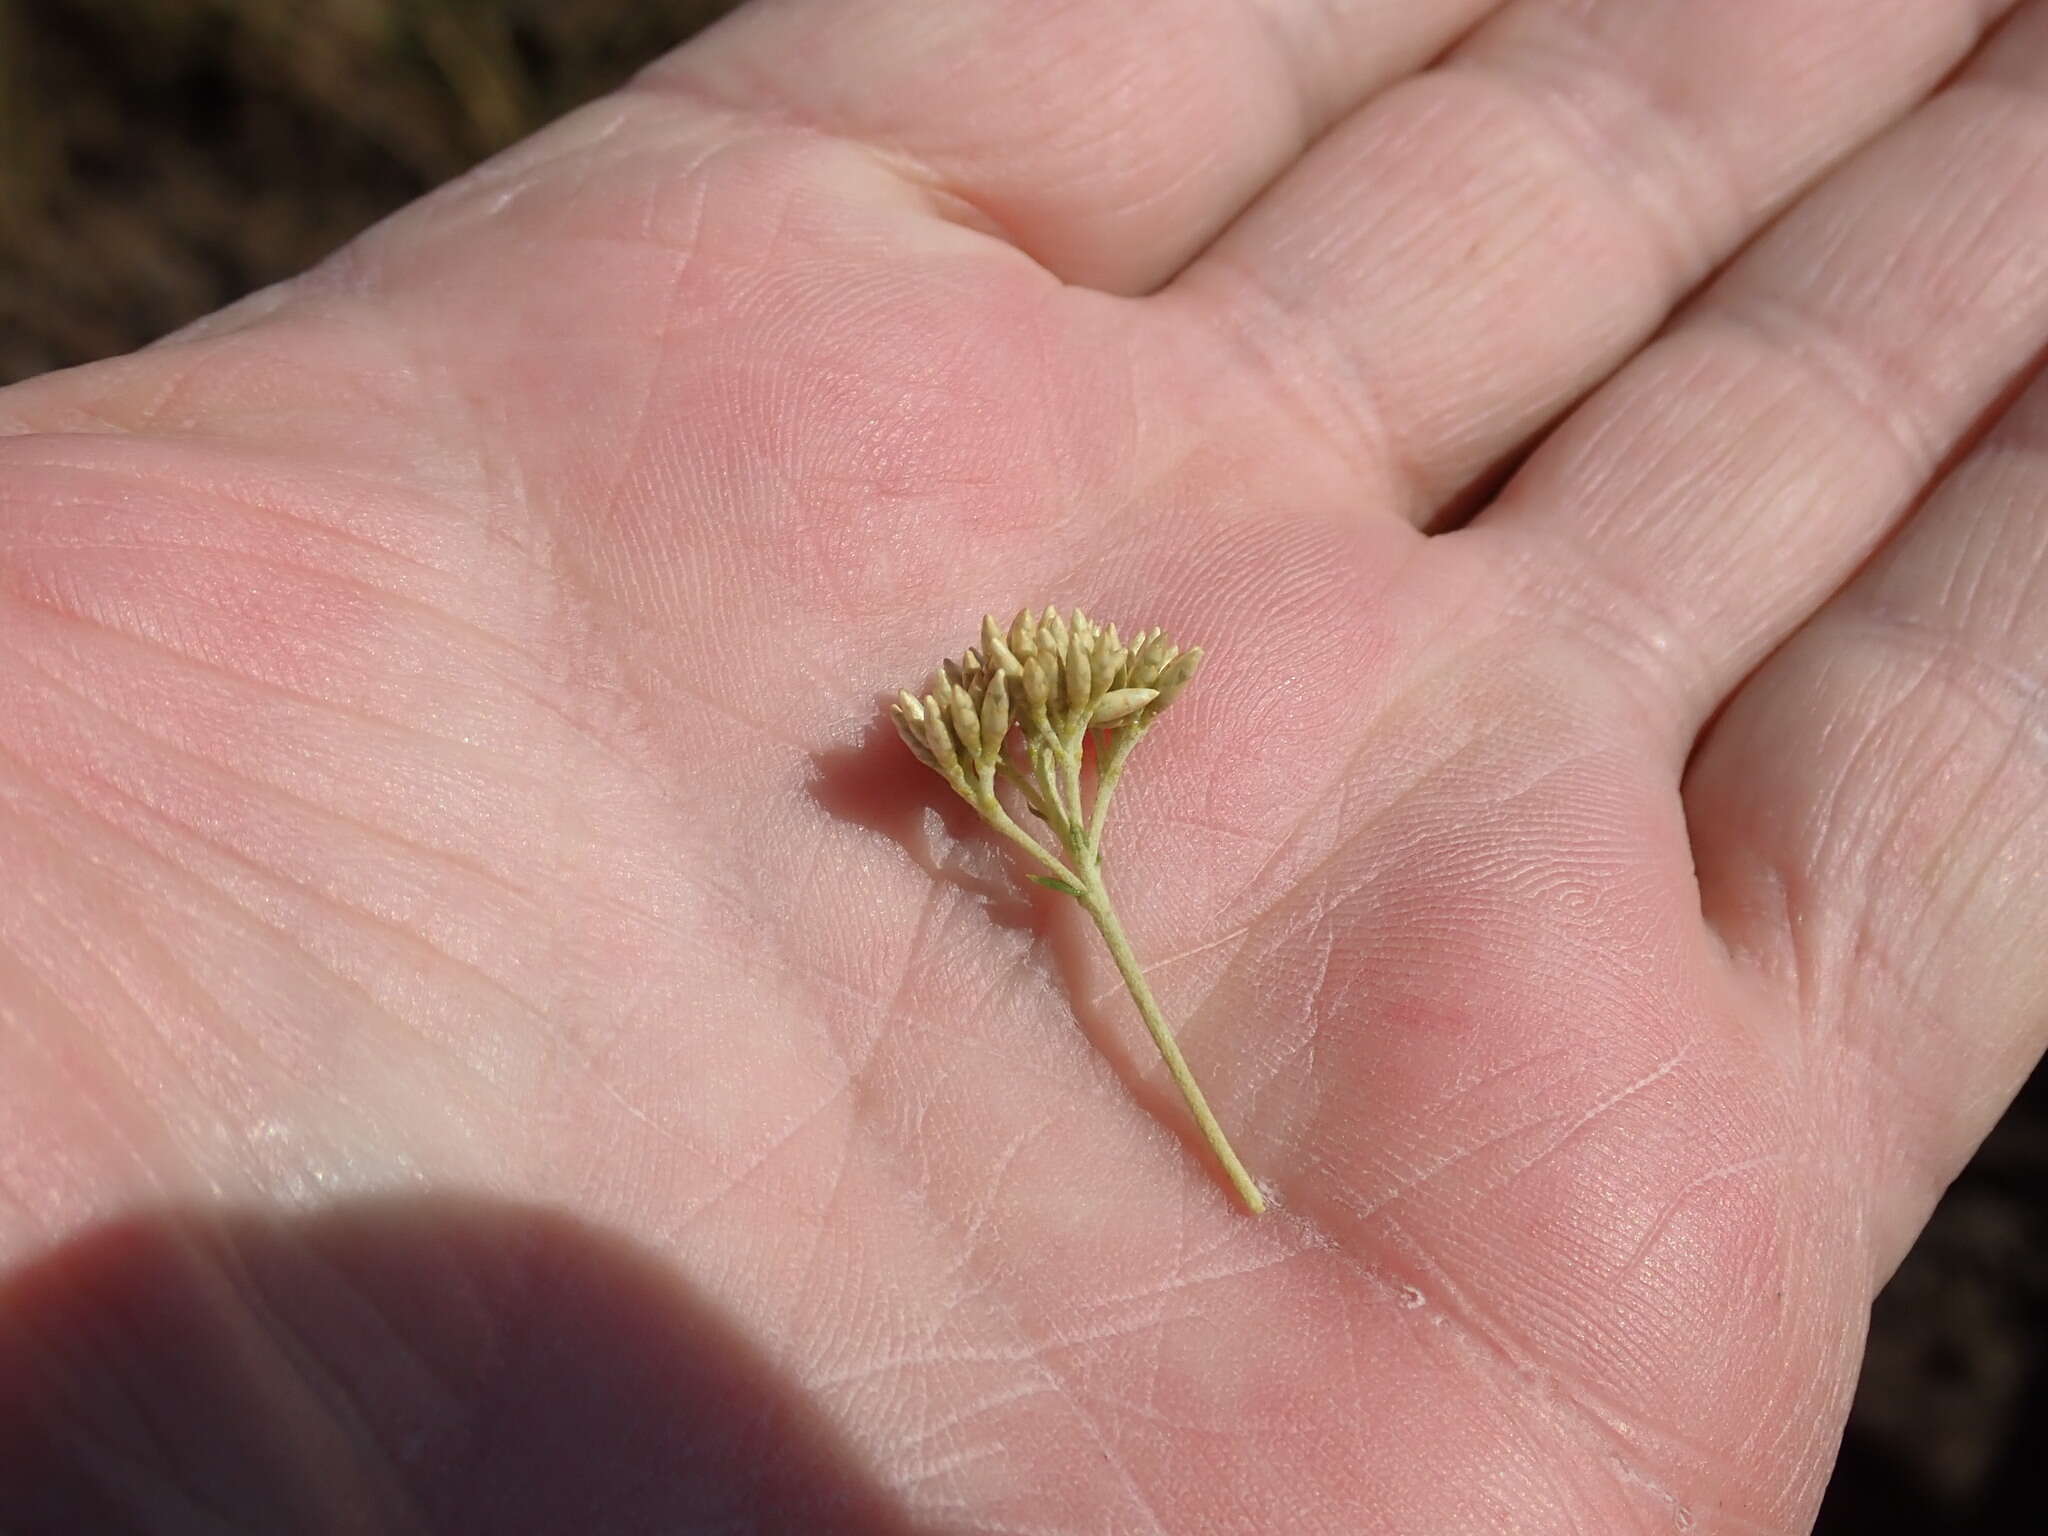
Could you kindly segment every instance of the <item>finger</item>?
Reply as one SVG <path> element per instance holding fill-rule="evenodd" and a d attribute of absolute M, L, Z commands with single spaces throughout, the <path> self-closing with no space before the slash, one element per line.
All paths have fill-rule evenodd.
<path fill-rule="evenodd" d="M 1737 697 L 1704 746 L 1687 790 L 1706 909 L 1735 947 L 1805 1002 L 1812 1073 L 1856 1140 L 1851 1150 L 1867 1177 L 1883 1272 L 1899 1259 L 1937 1197 L 2048 1045 L 2048 884 L 2048 544 L 2048 382 L 2037 381 L 1869 569 L 1829 603 Z"/>
<path fill-rule="evenodd" d="M 1955 83 L 1832 178 L 1744 255 L 1683 319 L 1549 439 L 1470 533 L 1497 541 L 1503 561 L 1525 571 L 1532 622 L 1572 643 L 1637 695 L 1680 752 L 1727 691 L 1852 571 L 1912 504 L 1941 463 L 2034 356 L 2048 329 L 2048 6 L 2029 6 Z"/>
<path fill-rule="evenodd" d="M 1107 6 L 1012 0 L 959 0 L 936 6 L 913 0 L 798 0 L 794 3 L 749 6 L 650 73 L 648 81 L 754 115 L 766 113 L 886 152 L 953 204 L 959 216 L 988 225 L 1068 282 L 1120 292 L 1147 291 L 1182 265 L 1333 120 L 1381 85 L 1424 63 L 1499 0 L 1259 0 L 1151 0 Z"/>
<path fill-rule="evenodd" d="M 1455 51 L 1443 66 L 1373 101 L 1316 148 L 1173 286 L 1174 300 L 1217 329 L 1231 353 L 1259 360 L 1256 388 L 1285 396 L 1362 471 L 1380 504 L 1424 522 L 1624 359 L 1687 292 L 1796 190 L 1928 90 L 1975 44 L 1990 8 L 1973 0 L 1747 0 L 1705 6 L 1685 0 L 1519 0 Z"/>

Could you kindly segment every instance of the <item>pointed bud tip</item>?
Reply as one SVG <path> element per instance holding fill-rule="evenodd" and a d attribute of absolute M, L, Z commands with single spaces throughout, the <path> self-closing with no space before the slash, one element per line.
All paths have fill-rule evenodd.
<path fill-rule="evenodd" d="M 1092 717 L 1092 725 L 1104 726 L 1120 722 L 1137 713 L 1158 698 L 1158 690 L 1149 687 L 1117 689 L 1105 694 Z"/>

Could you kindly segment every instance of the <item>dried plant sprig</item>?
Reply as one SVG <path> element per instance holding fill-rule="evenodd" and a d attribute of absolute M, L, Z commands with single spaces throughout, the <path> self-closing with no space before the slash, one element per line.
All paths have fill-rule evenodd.
<path fill-rule="evenodd" d="M 1078 608 L 1066 617 L 1051 609 L 1020 612 L 1006 628 L 984 616 L 979 646 L 943 663 L 924 694 L 900 692 L 889 714 L 908 748 L 1044 872 L 1030 878 L 1074 898 L 1097 926 L 1173 1079 L 1239 1198 L 1256 1215 L 1266 1204 L 1213 1115 L 1166 1023 L 1114 911 L 1102 874 L 1102 840 L 1109 807 L 1132 749 L 1192 679 L 1203 660 L 1199 647 L 1181 650 L 1157 627 L 1124 641 L 1113 624 L 1099 625 Z M 1057 852 L 1014 820 L 998 793 L 1005 782 L 1055 837 Z M 1094 794 L 1086 796 L 1082 770 L 1087 736 L 1095 731 Z M 1013 733 L 1020 740 L 1021 754 L 1010 750 Z"/>

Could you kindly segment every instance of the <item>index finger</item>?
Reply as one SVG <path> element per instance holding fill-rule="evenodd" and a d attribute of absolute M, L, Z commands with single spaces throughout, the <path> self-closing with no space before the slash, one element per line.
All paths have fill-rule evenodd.
<path fill-rule="evenodd" d="M 646 81 L 752 116 L 778 119 L 876 148 L 949 200 L 960 218 L 985 224 L 1068 282 L 1123 293 L 1145 292 L 1181 267 L 1330 124 L 1381 86 L 1426 63 L 1500 0 L 1259 0 L 1130 0 L 1113 6 L 1024 0 L 793 0 L 747 6 L 652 71 Z"/>

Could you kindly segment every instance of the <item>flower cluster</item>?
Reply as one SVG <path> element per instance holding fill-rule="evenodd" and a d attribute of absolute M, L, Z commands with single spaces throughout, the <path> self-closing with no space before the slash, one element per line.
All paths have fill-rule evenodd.
<path fill-rule="evenodd" d="M 1107 813 L 1131 749 L 1197 672 L 1203 656 L 1199 648 L 1178 649 L 1159 628 L 1141 632 L 1126 644 L 1113 625 L 1099 625 L 1077 608 L 1068 619 L 1049 607 L 1040 615 L 1026 609 L 1004 630 L 984 616 L 980 646 L 944 663 L 921 698 L 904 690 L 889 710 L 897 729 L 917 760 L 936 771 L 1039 870 L 1031 879 L 1075 899 L 1099 929 L 1149 1031 L 1206 1140 L 1248 1212 L 1264 1211 L 1265 1198 L 1235 1153 L 1174 1040 L 1116 915 L 1103 876 L 1103 837 Z M 1057 839 L 1051 848 L 1015 822 L 997 794 L 997 776 L 1006 779 Z M 1091 728 L 1097 730 L 1093 799 L 1087 795 L 1083 772 L 1084 743 Z M 1007 745 L 1014 725 L 1023 738 L 1024 757 L 1013 761 Z"/>
<path fill-rule="evenodd" d="M 1070 619 L 1047 607 L 1042 616 L 1026 609 L 1004 631 L 989 615 L 983 618 L 981 645 L 945 662 L 922 698 L 902 691 L 890 713 L 910 751 L 973 800 L 993 792 L 995 775 L 1006 765 L 1005 746 L 1012 723 L 1022 725 L 1028 746 L 1071 756 L 1087 730 L 1122 726 L 1134 736 L 1145 729 L 1192 679 L 1203 657 L 1200 648 L 1180 649 L 1157 627 L 1123 642 L 1114 624 L 1099 625 L 1077 607 Z"/>

